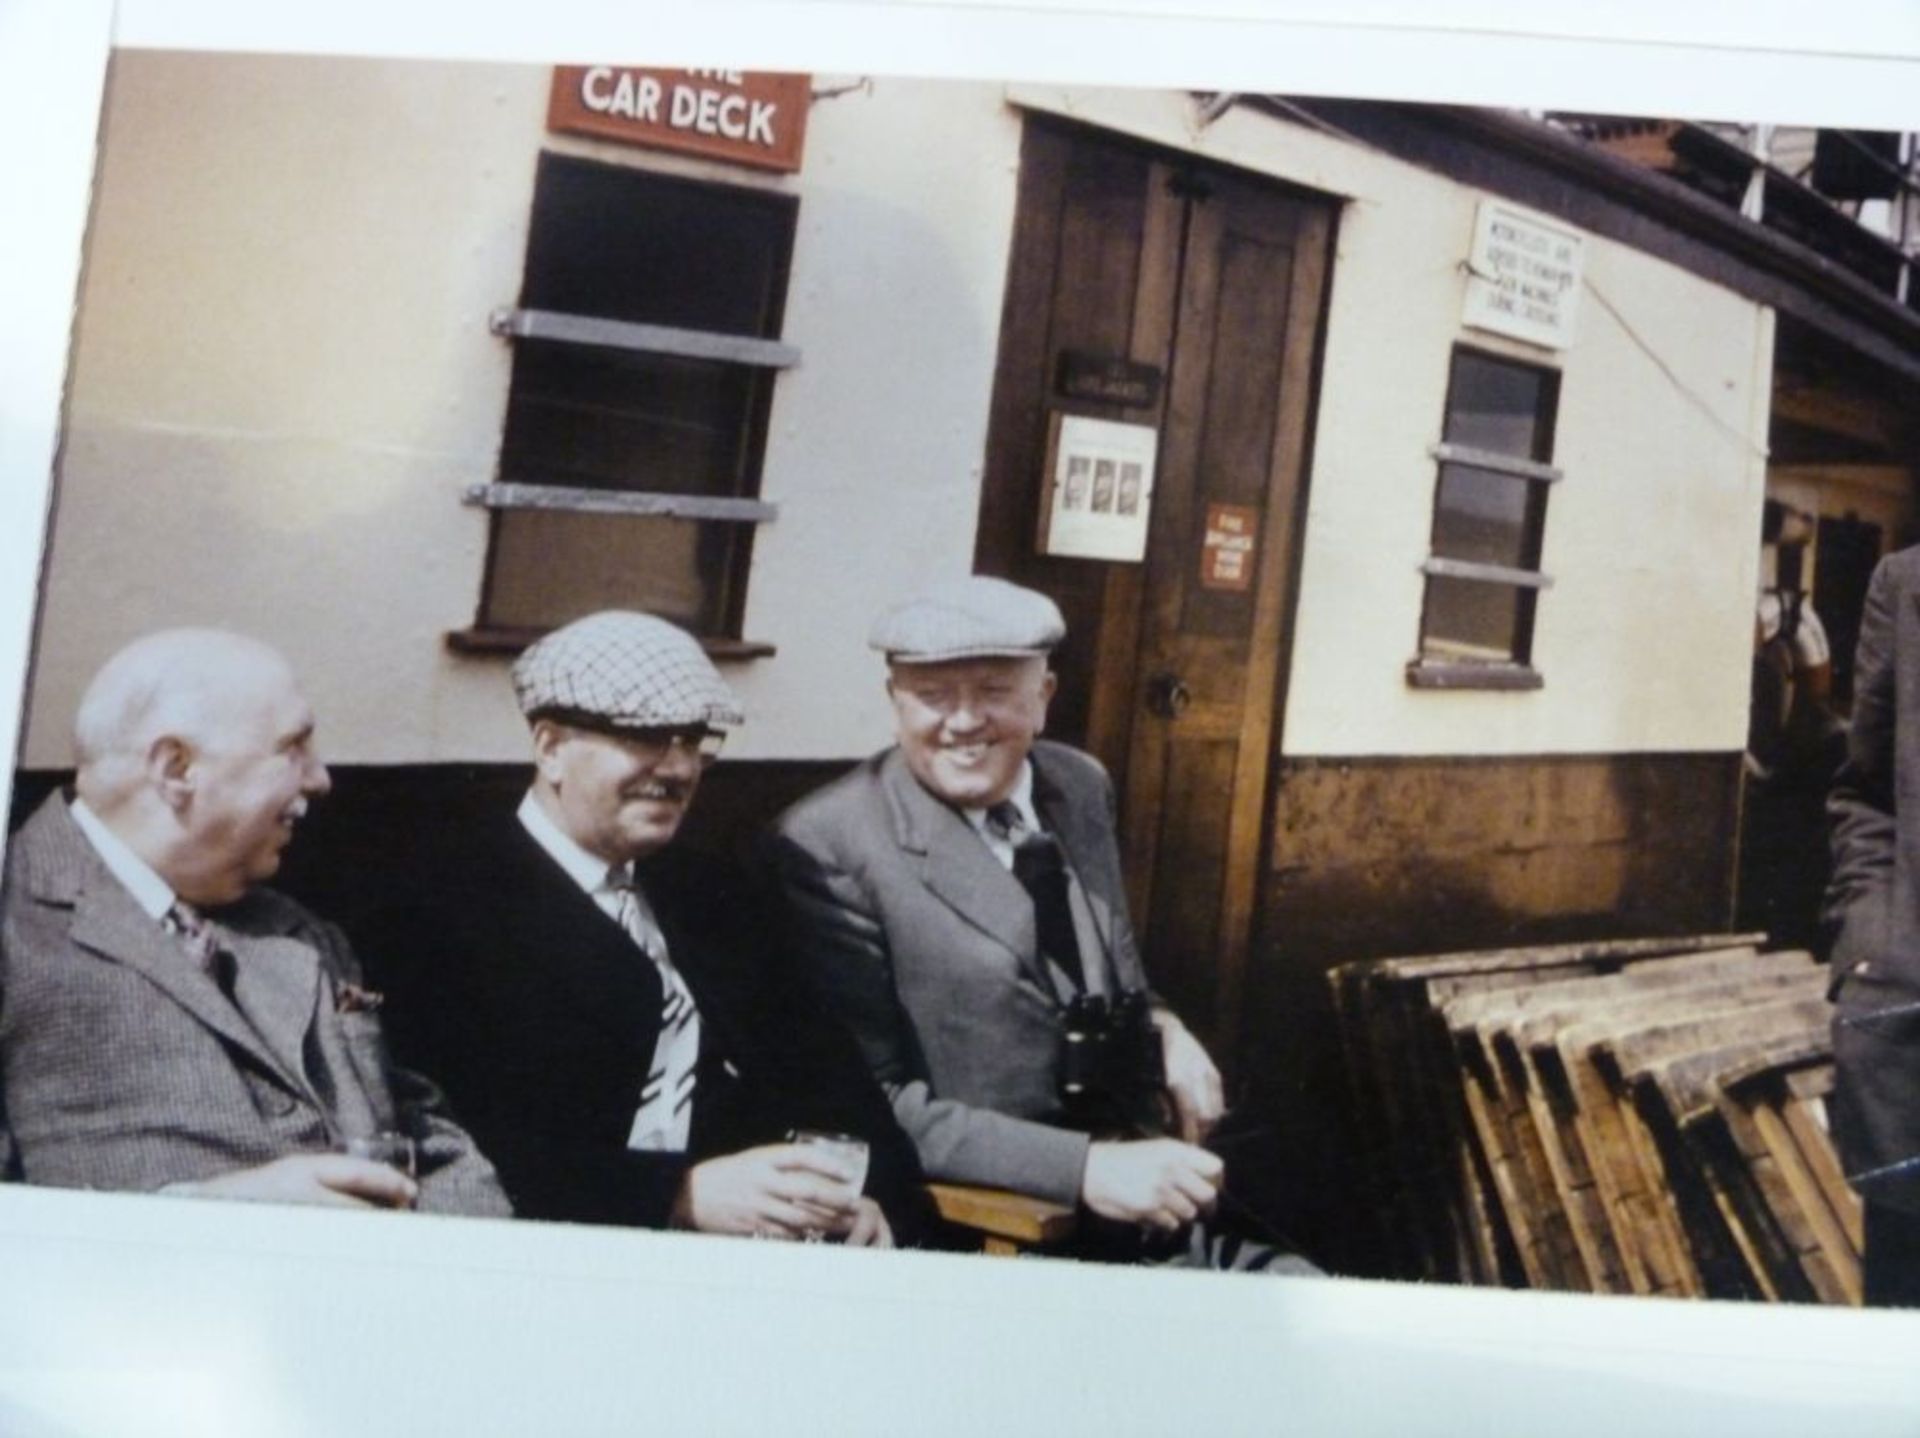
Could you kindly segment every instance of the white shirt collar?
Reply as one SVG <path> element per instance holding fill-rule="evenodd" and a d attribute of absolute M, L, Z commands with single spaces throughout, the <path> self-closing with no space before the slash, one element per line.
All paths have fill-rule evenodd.
<path fill-rule="evenodd" d="M 76 798 L 68 807 L 73 819 L 109 871 L 131 894 L 141 909 L 156 920 L 164 918 L 178 900 L 175 891 L 80 799 Z"/>
<path fill-rule="evenodd" d="M 1022 763 L 1013 788 L 1004 802 L 1012 803 L 1029 829 L 1039 832 L 1043 830 L 1033 803 L 1033 771 L 1030 759 Z M 984 836 L 986 832 L 987 806 L 962 808 L 961 812 L 971 825 Z"/>
<path fill-rule="evenodd" d="M 583 891 L 596 898 L 611 893 L 609 875 L 613 865 L 586 850 L 556 825 L 529 789 L 517 812 L 518 820 L 541 848 L 552 857 Z"/>

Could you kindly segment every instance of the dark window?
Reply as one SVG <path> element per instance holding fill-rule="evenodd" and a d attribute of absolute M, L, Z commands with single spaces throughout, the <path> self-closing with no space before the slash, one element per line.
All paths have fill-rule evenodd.
<path fill-rule="evenodd" d="M 1558 473 L 1550 466 L 1558 388 L 1558 373 L 1461 348 L 1454 351 L 1441 444 L 1434 451 L 1438 466 L 1419 655 L 1409 669 L 1411 681 L 1422 686 L 1534 687 L 1540 678 L 1529 666 L 1537 596 L 1550 582 L 1539 569 L 1548 493 Z"/>
<path fill-rule="evenodd" d="M 520 308 L 496 322 L 516 343 L 498 479 L 479 499 L 495 508 L 479 631 L 522 637 L 598 609 L 617 606 L 654 612 L 709 638 L 737 637 L 754 522 L 769 515 L 755 503 L 775 373 L 792 360 L 778 343 L 797 206 L 791 196 L 678 179 L 559 155 L 540 156 Z"/>

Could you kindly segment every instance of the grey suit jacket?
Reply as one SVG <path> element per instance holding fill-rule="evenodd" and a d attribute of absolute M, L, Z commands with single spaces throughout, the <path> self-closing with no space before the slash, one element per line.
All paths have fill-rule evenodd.
<path fill-rule="evenodd" d="M 1888 556 L 1877 568 L 1869 588 L 1856 655 L 1854 706 L 1847 753 L 1830 797 L 1834 866 L 1826 907 L 1837 1003 L 1834 1032 L 1837 1079 L 1833 1118 L 1835 1139 L 1845 1168 L 1865 1196 L 1920 1213 L 1920 546 Z"/>
<path fill-rule="evenodd" d="M 378 1017 L 340 997 L 360 974 L 343 935 L 288 899 L 263 888 L 209 917 L 236 962 L 235 999 L 231 1001 L 112 875 L 56 794 L 10 840 L 0 911 L 0 1176 L 54 1186 L 144 1190 L 212 1177 L 297 1152 L 325 1152 L 344 1137 L 394 1128 L 413 1133 L 420 1147 L 421 1208 L 489 1215 L 510 1211 L 492 1171 L 465 1134 L 440 1113 L 430 1085 L 388 1062 Z"/>
<path fill-rule="evenodd" d="M 1061 1008 L 1038 950 L 1031 901 L 962 815 L 936 799 L 915 780 L 899 751 L 892 748 L 792 808 L 777 823 L 771 853 L 798 927 L 797 943 L 826 999 L 855 1035 L 931 1177 L 1016 1189 L 1070 1204 L 1077 1200 L 1089 1141 L 1087 1135 L 1056 1126 Z M 1094 759 L 1066 746 L 1041 740 L 1032 751 L 1036 800 L 1082 883 L 1112 972 L 1122 987 L 1144 988 L 1145 980 L 1125 905 L 1111 781 Z"/>

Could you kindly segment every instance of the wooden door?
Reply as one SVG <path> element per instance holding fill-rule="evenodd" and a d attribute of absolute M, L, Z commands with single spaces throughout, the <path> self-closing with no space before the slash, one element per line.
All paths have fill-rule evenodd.
<path fill-rule="evenodd" d="M 1063 604 L 1071 637 L 1055 661 L 1062 681 L 1049 729 L 1097 753 L 1116 776 L 1134 919 L 1155 985 L 1224 1061 L 1232 1041 L 1258 892 L 1304 498 L 1306 441 L 1332 206 L 1248 176 L 1035 121 L 1027 137 L 982 507 L 978 567 L 1044 589 Z M 1047 427 L 1053 411 L 1156 425 L 1160 435 L 1146 559 L 1140 565 L 1045 557 L 1037 552 L 1036 527 Z M 1077 400 L 1060 391 L 1061 354 L 1108 354 L 1157 368 L 1163 378 L 1152 404 L 1125 406 Z"/>

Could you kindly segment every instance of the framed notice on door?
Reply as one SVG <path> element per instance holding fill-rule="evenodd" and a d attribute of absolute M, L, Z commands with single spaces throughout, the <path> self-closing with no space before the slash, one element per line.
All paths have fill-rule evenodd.
<path fill-rule="evenodd" d="M 1055 413 L 1051 417 L 1038 534 L 1039 550 L 1046 555 L 1139 563 L 1145 556 L 1158 433 L 1155 427 Z"/>

